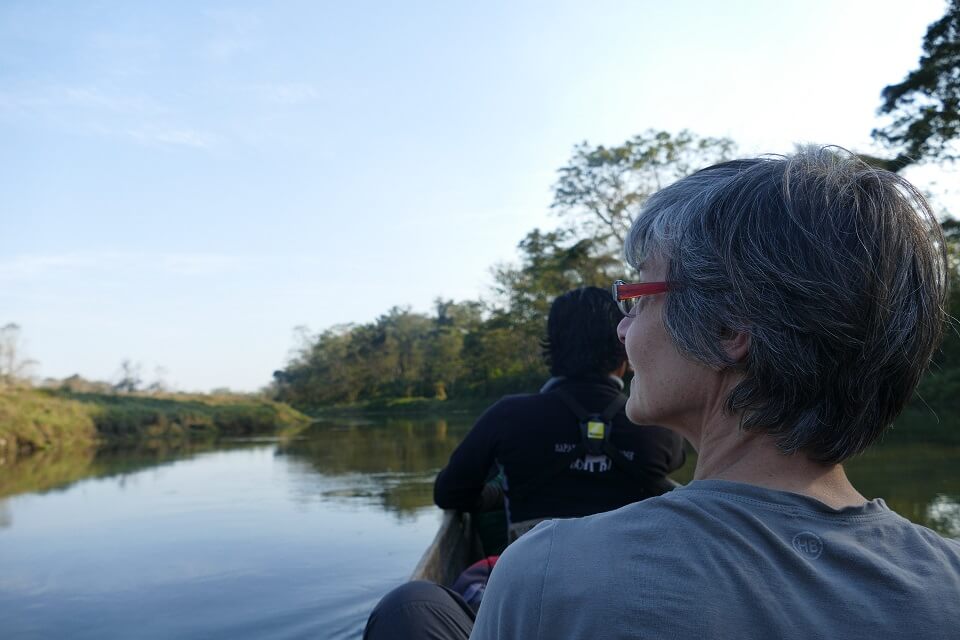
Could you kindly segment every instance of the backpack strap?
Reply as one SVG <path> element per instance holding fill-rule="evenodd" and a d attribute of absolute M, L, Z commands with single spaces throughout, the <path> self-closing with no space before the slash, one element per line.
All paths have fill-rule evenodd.
<path fill-rule="evenodd" d="M 582 450 L 595 455 L 604 454 L 611 460 L 613 468 L 629 476 L 641 484 L 650 496 L 660 495 L 673 489 L 676 485 L 671 479 L 652 474 L 629 461 L 611 442 L 610 437 L 613 427 L 613 419 L 625 406 L 628 399 L 622 394 L 618 394 L 599 416 L 590 413 L 569 393 L 561 389 L 553 389 L 551 392 L 558 396 L 577 417 L 581 424 L 581 447 L 577 448 L 578 455 Z"/>
<path fill-rule="evenodd" d="M 565 471 L 575 460 L 588 453 L 596 455 L 604 454 L 603 443 L 609 444 L 609 438 L 613 418 L 626 403 L 626 397 L 620 394 L 609 404 L 599 416 L 586 410 L 573 395 L 559 388 L 554 388 L 547 392 L 557 396 L 577 418 L 580 425 L 581 439 L 573 449 L 559 457 L 557 461 L 548 467 L 540 474 L 515 489 L 511 487 L 507 492 L 508 497 L 515 498 L 527 495 L 530 491 L 543 485 Z M 620 459 L 626 462 L 625 458 L 620 454 Z M 593 429 L 593 438 L 589 431 Z"/>
<path fill-rule="evenodd" d="M 614 400 L 608 405 L 602 413 L 601 416 L 604 421 L 612 423 L 614 418 L 625 406 L 628 399 L 625 395 L 618 393 Z"/>
<path fill-rule="evenodd" d="M 581 442 L 587 452 L 593 455 L 601 455 L 606 453 L 606 449 L 611 448 L 610 439 L 613 427 L 613 418 L 624 408 L 627 398 L 619 393 L 614 399 L 600 414 L 588 412 L 571 394 L 561 389 L 556 389 L 551 392 L 559 397 L 576 416 L 580 424 Z"/>

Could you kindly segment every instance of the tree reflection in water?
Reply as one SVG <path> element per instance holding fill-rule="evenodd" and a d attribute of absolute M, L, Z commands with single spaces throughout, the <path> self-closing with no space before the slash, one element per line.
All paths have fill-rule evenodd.
<path fill-rule="evenodd" d="M 926 513 L 928 521 L 931 523 L 931 527 L 939 531 L 945 535 L 955 538 L 960 538 L 960 503 L 956 496 L 938 495 L 934 499 L 927 507 Z"/>
<path fill-rule="evenodd" d="M 318 498 L 346 501 L 359 500 L 367 504 L 374 503 L 402 518 L 411 517 L 419 511 L 433 506 L 432 489 L 434 476 L 446 463 L 450 454 L 470 427 L 472 419 L 462 418 L 391 419 L 375 422 L 346 421 L 318 423 L 298 438 L 277 447 L 277 455 L 289 457 L 309 470 L 325 477 L 323 482 L 316 482 L 317 478 L 303 477 L 300 489 L 313 495 L 301 495 L 301 499 Z"/>
<path fill-rule="evenodd" d="M 42 450 L 10 460 L 4 460 L 0 467 L 0 497 L 22 494 L 64 490 L 76 482 L 87 478 L 124 477 L 146 469 L 158 467 L 208 452 L 250 447 L 258 445 L 253 439 L 218 440 L 214 439 L 145 439 L 137 441 L 103 443 L 99 446 L 82 446 Z"/>
<path fill-rule="evenodd" d="M 445 465 L 450 454 L 470 427 L 471 421 L 465 418 L 443 419 L 386 419 L 379 422 L 328 423 L 316 425 L 300 439 L 280 446 L 277 454 L 289 456 L 305 466 L 304 470 L 324 475 L 327 481 L 321 485 L 311 484 L 303 490 L 312 491 L 312 498 L 339 500 L 346 504 L 358 500 L 368 504 L 375 504 L 404 518 L 432 505 L 432 483 L 437 471 Z M 904 516 L 946 535 L 960 537 L 960 445 L 936 437 L 916 425 L 901 421 L 895 434 L 846 465 L 847 471 L 855 485 L 869 498 L 882 497 L 891 508 Z M 680 482 L 690 482 L 696 458 L 691 455 L 687 465 L 672 476 Z"/>
<path fill-rule="evenodd" d="M 44 451 L 0 464 L 0 497 L 64 489 L 79 480 L 91 477 L 122 476 L 207 452 L 238 448 L 270 447 L 285 460 L 296 500 L 306 502 L 318 500 L 338 502 L 348 509 L 368 505 L 383 509 L 405 520 L 432 506 L 432 482 L 472 423 L 472 416 L 450 417 L 338 421 L 318 423 L 291 441 L 149 441 L 108 447 Z M 957 441 L 960 421 L 950 413 L 935 420 L 904 415 L 885 441 L 845 464 L 850 479 L 867 498 L 883 497 L 892 509 L 906 517 L 951 537 L 960 537 L 960 445 Z M 672 476 L 684 484 L 692 479 L 696 456 L 691 455 L 686 466 Z M 4 524 L 0 508 L 0 528 Z"/>

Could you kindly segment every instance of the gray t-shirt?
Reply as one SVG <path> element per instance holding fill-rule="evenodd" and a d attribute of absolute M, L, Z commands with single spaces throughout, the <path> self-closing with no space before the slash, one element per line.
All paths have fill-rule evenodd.
<path fill-rule="evenodd" d="M 664 495 L 605 514 L 543 523 L 508 548 L 491 575 L 471 640 L 608 638 L 707 639 L 844 638 L 960 638 L 960 545 L 897 515 L 880 500 L 837 510 L 809 497 L 728 481 L 702 480 Z"/>

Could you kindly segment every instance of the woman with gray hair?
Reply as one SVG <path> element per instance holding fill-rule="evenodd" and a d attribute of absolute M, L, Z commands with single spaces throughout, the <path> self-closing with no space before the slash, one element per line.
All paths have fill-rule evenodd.
<path fill-rule="evenodd" d="M 945 318 L 946 267 L 941 230 L 922 196 L 900 176 L 872 168 L 839 149 L 805 149 L 791 157 L 741 160 L 704 169 L 651 196 L 633 226 L 624 251 L 644 283 L 613 286 L 625 316 L 618 329 L 635 372 L 626 413 L 632 421 L 663 425 L 686 437 L 699 452 L 694 482 L 668 494 L 606 514 L 542 524 L 506 551 L 493 574 L 471 638 L 806 638 L 955 637 L 960 626 L 960 545 L 893 513 L 881 499 L 867 500 L 848 482 L 841 463 L 874 442 L 909 400 L 939 341 Z"/>
<path fill-rule="evenodd" d="M 809 148 L 794 155 L 727 162 L 701 170 L 650 197 L 634 224 L 624 247 L 628 262 L 640 272 L 640 284 L 615 283 L 613 292 L 625 315 L 618 330 L 635 373 L 626 410 L 632 422 L 662 425 L 687 438 L 698 452 L 694 482 L 667 494 L 596 516 L 544 522 L 508 548 L 494 569 L 470 637 L 475 639 L 632 638 L 955 638 L 960 628 L 960 544 L 898 516 L 880 499 L 867 500 L 849 483 L 841 464 L 873 443 L 906 405 L 936 348 L 945 322 L 946 260 L 940 228 L 922 196 L 900 176 L 870 167 L 843 150 Z"/>

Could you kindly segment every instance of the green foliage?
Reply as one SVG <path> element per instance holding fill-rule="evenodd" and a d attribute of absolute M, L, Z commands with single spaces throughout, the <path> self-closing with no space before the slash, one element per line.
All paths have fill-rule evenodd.
<path fill-rule="evenodd" d="M 674 134 L 664 131 L 648 130 L 615 147 L 593 147 L 586 142 L 577 145 L 568 165 L 560 169 L 552 206 L 573 222 L 574 228 L 590 237 L 610 241 L 620 248 L 631 222 L 647 197 L 680 178 L 700 169 L 732 157 L 736 149 L 735 143 L 727 138 L 700 137 L 686 130 Z"/>
<path fill-rule="evenodd" d="M 941 224 L 946 242 L 946 250 L 948 266 L 948 275 L 951 285 L 946 307 L 948 315 L 943 341 L 940 348 L 934 357 L 930 371 L 921 381 L 917 391 L 917 398 L 913 404 L 918 408 L 929 407 L 935 410 L 944 409 L 955 409 L 960 393 L 960 219 L 946 219 Z"/>
<path fill-rule="evenodd" d="M 935 361 L 936 366 L 943 368 L 955 367 L 960 368 L 960 220 L 951 218 L 943 221 L 941 225 L 945 236 L 949 276 L 951 286 L 947 306 L 947 311 L 951 317 L 945 332 L 945 336 L 941 351 Z"/>
<path fill-rule="evenodd" d="M 161 397 L 140 395 L 87 394 L 70 394 L 66 397 L 94 406 L 93 417 L 97 430 L 101 435 L 115 437 L 140 437 L 145 435 L 155 437 L 195 434 L 238 436 L 273 433 L 280 430 L 305 426 L 310 419 L 289 408 L 274 402 L 238 397 L 192 396 L 185 395 Z"/>
<path fill-rule="evenodd" d="M 927 405 L 935 411 L 941 408 L 956 408 L 957 400 L 960 396 L 960 367 L 955 367 L 943 369 L 934 368 L 922 379 L 917 391 L 917 399 L 914 404 L 918 406 Z"/>
<path fill-rule="evenodd" d="M 20 389 L 0 390 L 0 457 L 7 455 L 16 456 L 17 452 L 43 449 L 56 445 L 70 446 L 91 444 L 97 438 L 97 429 L 90 408 L 81 403 L 38 390 Z"/>
<path fill-rule="evenodd" d="M 521 262 L 519 267 L 501 266 L 495 269 L 496 292 L 505 300 L 504 312 L 510 315 L 512 324 L 525 330 L 527 337 L 539 336 L 544 331 L 544 321 L 554 298 L 574 288 L 586 286 L 608 287 L 612 281 L 622 274 L 620 260 L 595 239 L 577 239 L 572 230 L 561 230 L 546 232 L 534 229 L 519 244 Z"/>
<path fill-rule="evenodd" d="M 98 393 L 73 393 L 61 390 L 20 389 L 0 392 L 0 451 L 18 452 L 77 445 L 88 445 L 105 438 L 164 438 L 194 435 L 219 436 L 242 436 L 254 434 L 269 434 L 302 428 L 308 424 L 310 419 L 289 407 L 274 402 L 247 398 L 179 395 L 163 397 Z"/>
<path fill-rule="evenodd" d="M 461 392 L 469 364 L 462 359 L 463 349 L 469 335 L 484 325 L 480 303 L 437 300 L 434 315 L 415 313 L 405 309 L 395 308 L 367 325 L 347 325 L 325 331 L 304 344 L 285 369 L 274 373 L 278 399 L 304 409 L 314 410 L 324 406 L 385 398 L 411 398 L 447 396 Z"/>
<path fill-rule="evenodd" d="M 896 157 L 886 163 L 888 169 L 897 170 L 924 159 L 957 159 L 952 143 L 960 132 L 960 20 L 960 0 L 950 0 L 944 16 L 929 26 L 923 41 L 923 53 L 916 68 L 902 82 L 884 87 L 881 95 L 883 102 L 879 110 L 881 114 L 892 116 L 887 126 L 873 130 L 873 137 L 896 151 Z"/>

